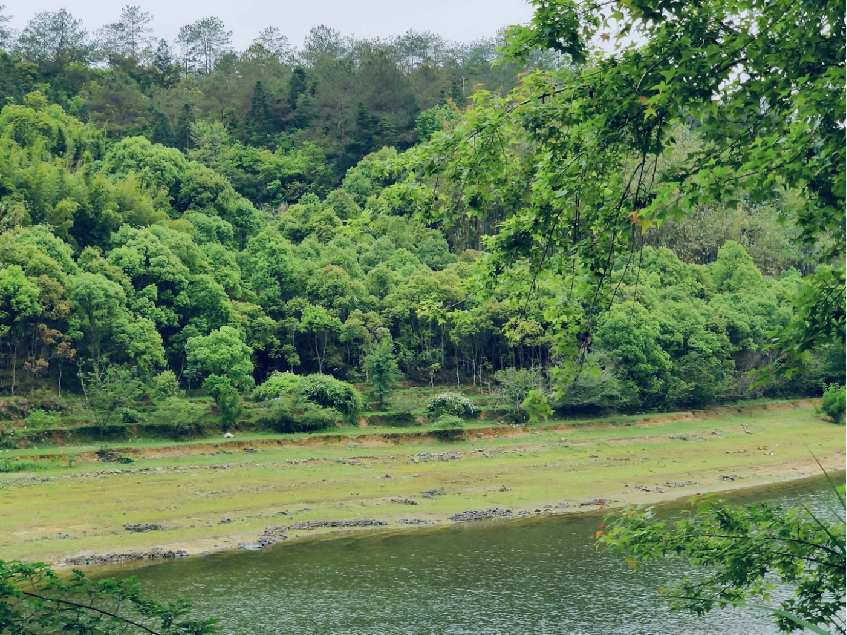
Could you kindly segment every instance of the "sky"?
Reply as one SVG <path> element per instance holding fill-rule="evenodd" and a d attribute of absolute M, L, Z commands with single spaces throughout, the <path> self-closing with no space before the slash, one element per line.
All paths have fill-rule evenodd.
<path fill-rule="evenodd" d="M 245 49 L 265 26 L 276 26 L 298 48 L 311 27 L 325 24 L 345 34 L 363 38 L 385 37 L 402 34 L 409 30 L 435 32 L 450 40 L 467 41 L 495 35 L 500 28 L 512 24 L 529 22 L 533 11 L 526 0 L 277 0 L 125 0 L 37 0 L 0 0 L 6 7 L 4 13 L 13 17 L 10 26 L 20 31 L 37 11 L 55 11 L 63 7 L 83 22 L 88 31 L 94 31 L 104 24 L 116 21 L 124 4 L 136 4 L 154 16 L 153 26 L 157 36 L 174 40 L 181 26 L 211 15 L 219 17 L 233 33 L 232 44 L 237 51 Z"/>

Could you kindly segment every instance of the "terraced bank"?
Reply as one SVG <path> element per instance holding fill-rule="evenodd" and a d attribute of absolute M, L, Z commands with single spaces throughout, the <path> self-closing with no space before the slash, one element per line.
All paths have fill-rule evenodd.
<path fill-rule="evenodd" d="M 719 411 L 711 414 L 681 414 L 584 423 L 554 422 L 535 427 L 485 426 L 467 431 L 463 440 L 445 441 L 430 433 L 362 430 L 311 438 L 256 435 L 183 444 L 164 443 L 111 448 L 115 453 L 134 457 L 132 464 L 102 463 L 89 447 L 12 451 L 0 455 L 39 463 L 53 456 L 46 469 L 0 475 L 0 559 L 46 560 L 58 564 L 82 564 L 147 557 L 170 557 L 237 548 L 257 549 L 276 543 L 350 531 L 395 531 L 488 519 L 518 518 L 536 514 L 569 513 L 631 503 L 644 503 L 819 474 L 816 458 L 829 470 L 844 469 L 844 428 L 819 419 L 809 401 Z"/>

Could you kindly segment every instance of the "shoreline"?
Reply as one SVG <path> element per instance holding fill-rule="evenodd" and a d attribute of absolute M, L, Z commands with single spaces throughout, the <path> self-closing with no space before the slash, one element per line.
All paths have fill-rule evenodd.
<path fill-rule="evenodd" d="M 709 492 L 724 493 L 821 474 L 814 455 L 833 473 L 845 470 L 844 428 L 821 420 L 812 406 L 783 405 L 696 417 L 677 414 L 626 422 L 622 425 L 568 425 L 560 421 L 553 427 L 497 429 L 493 435 L 471 433 L 462 439 L 447 441 L 425 438 L 402 444 L 355 440 L 297 445 L 251 442 L 240 449 L 207 444 L 180 446 L 172 444 L 147 446 L 129 466 L 90 461 L 54 463 L 41 471 L 0 474 L 0 559 L 50 563 L 65 568 L 128 561 L 131 566 L 199 554 L 244 549 L 257 550 L 275 544 L 322 539 L 367 532 L 398 532 L 410 529 L 464 526 L 483 519 L 515 519 L 584 513 L 616 508 L 628 504 L 662 504 Z"/>
<path fill-rule="evenodd" d="M 69 554 L 46 563 L 59 571 L 79 569 L 95 573 L 137 568 L 182 559 L 283 547 L 283 545 L 356 537 L 396 535 L 412 531 L 436 530 L 464 526 L 468 527 L 521 522 L 574 515 L 587 515 L 604 513 L 630 505 L 648 505 L 660 507 L 674 507 L 697 495 L 745 494 L 760 489 L 775 488 L 814 479 L 824 478 L 825 474 L 837 482 L 847 476 L 844 458 L 846 452 L 838 452 L 824 457 L 816 457 L 827 471 L 822 474 L 816 463 L 811 462 L 818 471 L 803 471 L 799 468 L 786 466 L 781 474 L 758 480 L 740 475 L 734 480 L 716 483 L 714 488 L 703 483 L 657 492 L 636 491 L 629 501 L 599 497 L 603 504 L 581 504 L 563 507 L 550 503 L 531 511 L 523 510 L 507 515 L 495 515 L 483 518 L 453 521 L 449 520 L 421 523 L 352 526 L 298 535 L 258 546 L 244 543 L 231 544 L 242 539 L 244 535 L 236 534 L 219 538 L 217 545 L 200 547 L 191 542 L 167 542 L 142 552 Z M 95 559 L 122 558 L 129 555 L 137 555 L 135 559 L 121 559 L 79 564 L 69 563 L 68 560 L 79 557 Z M 467 513 L 483 512 L 491 510 L 467 510 Z"/>

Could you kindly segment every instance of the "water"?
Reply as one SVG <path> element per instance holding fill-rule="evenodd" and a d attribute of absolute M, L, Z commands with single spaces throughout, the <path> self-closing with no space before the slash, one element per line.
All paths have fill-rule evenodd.
<path fill-rule="evenodd" d="M 777 635 L 770 616 L 757 611 L 730 608 L 700 617 L 669 611 L 656 589 L 671 582 L 680 572 L 680 563 L 663 562 L 638 571 L 628 569 L 619 555 L 597 553 L 591 535 L 601 521 L 599 515 L 572 515 L 529 521 L 455 527 L 390 535 L 360 535 L 321 541 L 284 544 L 259 552 L 237 552 L 147 566 L 119 574 L 138 576 L 146 592 L 164 600 L 180 596 L 192 599 L 199 615 L 219 617 L 219 633 L 245 635 L 298 633 L 379 634 L 486 634 L 559 633 L 573 635 L 694 635 L 698 634 Z M 794 506 L 802 502 L 821 511 L 833 497 L 822 478 L 733 496 L 733 502 L 749 503 L 767 500 Z"/>

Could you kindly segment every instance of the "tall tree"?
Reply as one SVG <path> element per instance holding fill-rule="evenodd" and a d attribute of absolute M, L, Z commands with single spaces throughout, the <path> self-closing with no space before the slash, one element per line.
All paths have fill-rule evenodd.
<path fill-rule="evenodd" d="M 250 109 L 245 120 L 245 129 L 248 140 L 255 145 L 264 145 L 268 143 L 274 131 L 274 121 L 263 85 L 260 80 L 255 83 Z"/>
<path fill-rule="evenodd" d="M 210 74 L 223 54 L 230 50 L 232 31 L 226 30 L 224 23 L 219 17 L 209 16 L 181 28 L 177 37 L 177 42 L 181 49 L 184 66 L 204 74 Z"/>
<path fill-rule="evenodd" d="M 274 57 L 281 63 L 290 63 L 294 58 L 294 49 L 289 40 L 277 27 L 269 26 L 262 30 L 259 34 L 253 41 L 251 48 L 258 46 L 268 54 Z"/>
<path fill-rule="evenodd" d="M 86 62 L 90 52 L 89 35 L 82 25 L 82 21 L 75 18 L 65 8 L 55 12 L 45 11 L 37 13 L 27 24 L 18 41 L 18 46 L 25 58 L 40 62 L 49 62 L 61 67 L 73 62 Z"/>
<path fill-rule="evenodd" d="M 122 8 L 119 20 L 113 23 L 107 24 L 101 29 L 98 35 L 99 43 L 103 53 L 108 59 L 118 56 L 136 62 L 141 61 L 142 57 L 149 49 L 154 41 L 153 32 L 151 25 L 153 18 L 151 14 L 142 10 L 138 5 L 127 5 Z"/>
<path fill-rule="evenodd" d="M 7 50 L 10 46 L 12 42 L 12 31 L 9 25 L 12 17 L 13 16 L 5 15 L 6 5 L 0 5 L 0 50 Z"/>
<path fill-rule="evenodd" d="M 373 349 L 363 360 L 363 367 L 367 372 L 369 382 L 380 406 L 384 405 L 386 396 L 390 394 L 401 375 L 396 360 L 394 349 L 394 343 L 387 329 L 380 329 L 377 335 L 380 339 Z"/>
<path fill-rule="evenodd" d="M 322 24 L 311 29 L 305 38 L 303 48 L 300 55 L 303 60 L 306 64 L 314 67 L 322 57 L 330 60 L 334 60 L 343 56 L 347 52 L 347 48 L 342 37 L 340 32 Z"/>

